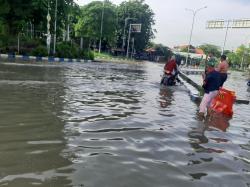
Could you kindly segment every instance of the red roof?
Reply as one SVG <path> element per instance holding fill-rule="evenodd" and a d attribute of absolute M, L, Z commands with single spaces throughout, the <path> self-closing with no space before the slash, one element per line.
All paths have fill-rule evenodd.
<path fill-rule="evenodd" d="M 196 48 L 195 51 L 196 54 L 202 54 L 203 56 L 204 52 L 202 49 Z"/>
<path fill-rule="evenodd" d="M 148 52 L 153 52 L 157 51 L 153 48 L 149 48 L 144 51 Z"/>

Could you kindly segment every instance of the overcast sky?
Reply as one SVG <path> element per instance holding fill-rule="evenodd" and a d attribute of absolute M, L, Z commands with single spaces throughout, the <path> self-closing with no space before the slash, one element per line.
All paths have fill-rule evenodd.
<path fill-rule="evenodd" d="M 206 43 L 211 43 L 222 47 L 226 31 L 225 29 L 217 30 L 206 30 L 206 21 L 210 20 L 225 19 L 229 19 L 250 18 L 250 0 L 145 0 L 146 3 L 149 4 L 155 14 L 156 25 L 153 27 L 157 30 L 156 37 L 153 42 L 161 43 L 170 47 L 178 45 L 188 44 L 191 27 L 192 19 L 193 14 L 189 11 L 184 10 L 187 8 L 190 9 L 196 9 L 207 5 L 207 9 L 204 9 L 199 12 L 196 17 L 193 34 L 192 41 L 191 43 L 196 46 Z M 226 49 L 233 50 L 237 48 L 241 44 L 246 44 L 250 42 L 250 29 L 230 29 L 228 33 L 228 37 L 226 45 Z M 75 0 L 79 5 L 83 5 L 88 3 L 93 0 Z M 116 4 L 120 4 L 123 0 L 112 0 L 110 1 Z"/>

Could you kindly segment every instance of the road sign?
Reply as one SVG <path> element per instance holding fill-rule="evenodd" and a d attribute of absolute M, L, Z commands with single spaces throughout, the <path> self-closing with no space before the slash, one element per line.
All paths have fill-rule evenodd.
<path fill-rule="evenodd" d="M 213 20 L 207 21 L 207 22 L 206 28 L 209 29 L 221 29 L 229 27 L 230 28 L 240 29 L 243 28 L 250 28 L 250 19 L 235 19 L 233 20 Z"/>
<path fill-rule="evenodd" d="M 236 29 L 245 29 L 250 28 L 250 19 L 235 19 L 233 20 L 213 20 L 207 21 L 207 23 L 206 28 L 209 29 L 226 29 L 226 32 L 224 42 L 222 49 L 222 54 L 223 54 L 226 43 L 228 32 L 229 28 Z"/>
<path fill-rule="evenodd" d="M 131 32 L 138 33 L 142 32 L 141 31 L 141 24 L 130 24 L 131 26 Z"/>
<path fill-rule="evenodd" d="M 206 28 L 209 29 L 220 29 L 225 28 L 225 21 L 223 20 L 211 20 L 213 21 L 208 21 L 207 24 Z"/>
<path fill-rule="evenodd" d="M 238 20 L 233 20 L 232 23 L 232 28 L 250 28 L 250 19 L 236 19 Z"/>

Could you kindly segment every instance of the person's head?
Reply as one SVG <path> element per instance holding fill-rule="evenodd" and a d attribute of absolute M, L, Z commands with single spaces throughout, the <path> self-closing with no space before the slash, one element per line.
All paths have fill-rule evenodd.
<path fill-rule="evenodd" d="M 210 58 L 208 62 L 207 63 L 207 71 L 210 72 L 214 70 L 216 62 L 214 58 Z"/>
<path fill-rule="evenodd" d="M 209 58 L 214 57 L 214 53 L 212 52 L 211 51 L 208 55 Z"/>
<path fill-rule="evenodd" d="M 227 56 L 223 54 L 220 59 L 222 60 L 220 61 L 225 61 L 227 58 Z"/>
<path fill-rule="evenodd" d="M 171 57 L 171 60 L 175 60 L 176 58 L 175 54 L 174 56 L 173 54 Z"/>

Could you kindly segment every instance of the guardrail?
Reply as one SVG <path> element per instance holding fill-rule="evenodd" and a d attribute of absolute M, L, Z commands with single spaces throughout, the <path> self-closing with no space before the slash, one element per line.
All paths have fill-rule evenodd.
<path fill-rule="evenodd" d="M 203 90 L 202 86 L 201 86 L 193 81 L 193 80 L 188 77 L 185 73 L 181 72 L 180 71 L 180 75 L 182 79 L 183 79 L 190 84 L 200 92 L 203 92 Z M 240 99 L 236 99 L 235 103 L 240 104 L 247 104 L 247 106 L 250 102 L 249 100 Z M 198 101 L 202 100 L 201 99 L 201 96 L 196 95 L 198 94 L 191 94 L 193 93 L 190 94 L 192 99 Z"/>
<path fill-rule="evenodd" d="M 6 54 L 0 54 L 0 59 L 10 61 L 10 62 L 17 61 L 41 62 L 66 62 L 70 63 L 75 62 L 83 62 L 81 63 L 88 62 L 92 62 L 91 60 L 81 59 L 62 58 L 50 57 L 33 56 L 25 55 L 24 55 Z"/>

